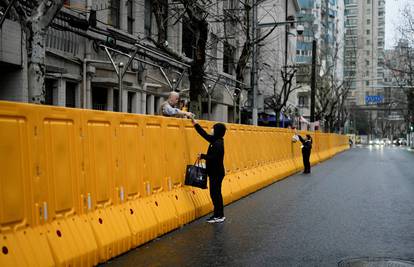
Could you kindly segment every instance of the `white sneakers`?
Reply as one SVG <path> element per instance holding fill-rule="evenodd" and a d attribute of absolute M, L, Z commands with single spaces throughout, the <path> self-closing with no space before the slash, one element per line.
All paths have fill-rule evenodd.
<path fill-rule="evenodd" d="M 209 223 L 220 223 L 224 222 L 226 218 L 224 217 L 215 217 L 214 216 L 210 217 L 207 221 Z"/>

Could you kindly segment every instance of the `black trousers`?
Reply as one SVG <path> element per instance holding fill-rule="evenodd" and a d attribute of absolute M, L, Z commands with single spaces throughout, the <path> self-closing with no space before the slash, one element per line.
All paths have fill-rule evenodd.
<path fill-rule="evenodd" d="M 310 161 L 310 157 L 311 151 L 306 150 L 302 150 L 303 161 L 304 167 L 304 172 L 306 173 L 310 173 L 311 169 Z"/>
<path fill-rule="evenodd" d="M 222 217 L 224 216 L 223 205 L 223 200 L 221 190 L 222 186 L 222 182 L 224 177 L 220 176 L 211 175 L 209 176 L 210 180 L 210 196 L 212 200 L 214 207 L 214 217 Z"/>

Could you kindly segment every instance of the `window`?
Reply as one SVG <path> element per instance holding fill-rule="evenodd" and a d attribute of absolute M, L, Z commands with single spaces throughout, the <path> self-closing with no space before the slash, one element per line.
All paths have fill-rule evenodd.
<path fill-rule="evenodd" d="M 304 107 L 306 104 L 306 100 L 305 96 L 299 96 L 298 99 L 298 103 L 299 107 Z"/>
<path fill-rule="evenodd" d="M 357 0 L 345 0 L 345 3 L 346 5 L 351 4 L 355 4 Z"/>
<path fill-rule="evenodd" d="M 120 0 L 110 0 L 110 11 L 111 15 L 110 18 L 110 22 L 109 24 L 116 28 L 120 28 Z"/>
<path fill-rule="evenodd" d="M 367 87 L 368 86 L 370 85 L 370 82 L 368 81 L 365 82 Z"/>
<path fill-rule="evenodd" d="M 128 113 L 132 113 L 136 111 L 135 109 L 135 105 L 134 101 L 136 96 L 134 95 L 137 93 L 129 91 L 127 93 L 127 111 Z"/>
<path fill-rule="evenodd" d="M 357 30 L 355 29 L 347 29 L 346 32 L 347 35 L 357 35 Z"/>
<path fill-rule="evenodd" d="M 217 52 L 219 40 L 217 36 L 213 34 L 210 34 L 210 40 L 211 38 L 210 45 L 210 57 L 211 55 L 210 63 L 211 61 L 210 66 L 214 68 L 212 69 L 217 69 Z"/>
<path fill-rule="evenodd" d="M 369 56 L 370 55 L 370 51 L 368 50 L 366 50 L 366 55 Z"/>
<path fill-rule="evenodd" d="M 45 82 L 45 104 L 48 105 L 53 105 L 54 101 L 53 102 L 54 96 L 54 91 L 56 91 L 57 85 L 55 80 L 50 79 L 46 79 Z"/>
<path fill-rule="evenodd" d="M 118 101 L 119 95 L 119 91 L 116 89 L 114 89 L 113 92 L 113 111 L 119 111 L 119 99 Z"/>
<path fill-rule="evenodd" d="M 367 19 L 367 25 L 370 25 L 371 21 L 370 19 Z"/>
<path fill-rule="evenodd" d="M 92 108 L 96 110 L 107 110 L 108 98 L 108 89 L 103 87 L 92 87 Z M 114 93 L 114 105 L 116 101 L 117 103 L 117 97 L 115 101 L 115 91 Z M 115 108 L 114 106 L 114 110 L 115 112 Z"/>
<path fill-rule="evenodd" d="M 65 106 L 68 107 L 72 107 L 72 108 L 76 107 L 76 94 L 77 84 L 72 82 L 66 82 L 66 101 Z"/>
<path fill-rule="evenodd" d="M 184 17 L 183 19 L 182 28 L 182 32 L 186 34 L 182 34 L 182 50 L 185 55 L 189 58 L 193 58 L 194 54 L 193 43 L 194 38 L 195 40 L 194 34 L 192 30 L 189 26 L 188 19 Z"/>
<path fill-rule="evenodd" d="M 300 55 L 300 50 L 296 50 L 296 55 Z"/>
<path fill-rule="evenodd" d="M 144 9 L 145 9 L 144 16 L 144 28 L 145 34 L 146 36 L 150 36 L 151 34 L 152 14 L 152 11 L 151 0 L 145 0 Z"/>
<path fill-rule="evenodd" d="M 133 34 L 133 30 L 134 20 L 133 16 L 134 10 L 134 2 L 131 0 L 127 0 L 127 27 L 128 33 Z"/>
<path fill-rule="evenodd" d="M 369 35 L 370 35 L 370 30 L 368 30 L 370 29 L 366 30 L 366 34 Z"/>
<path fill-rule="evenodd" d="M 367 4 L 371 4 L 371 1 L 369 0 L 367 0 Z"/>
<path fill-rule="evenodd" d="M 231 74 L 233 73 L 234 63 L 234 53 L 235 49 L 231 45 L 226 42 L 222 45 L 224 45 L 223 64 L 223 72 L 228 73 L 226 74 Z"/>

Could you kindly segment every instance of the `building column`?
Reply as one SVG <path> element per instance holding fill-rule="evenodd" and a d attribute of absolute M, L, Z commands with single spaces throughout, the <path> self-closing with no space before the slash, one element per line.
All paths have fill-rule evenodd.
<path fill-rule="evenodd" d="M 66 80 L 65 80 L 61 78 L 57 81 L 56 96 L 56 100 L 55 98 L 55 93 L 54 96 L 54 101 L 53 99 L 54 105 L 61 106 L 66 106 Z M 56 104 L 55 102 L 56 101 Z"/>
<path fill-rule="evenodd" d="M 120 29 L 126 32 L 127 32 L 127 1 L 125 0 L 120 0 L 120 13 L 119 11 L 120 17 L 119 19 L 120 23 Z M 132 2 L 134 2 L 133 0 Z"/>
<path fill-rule="evenodd" d="M 213 105 L 212 110 L 212 118 L 214 121 L 227 122 L 228 116 L 228 107 L 225 105 L 219 104 L 215 104 L 217 105 Z"/>
<path fill-rule="evenodd" d="M 86 108 L 88 109 L 92 109 L 92 93 L 91 82 L 91 78 L 88 74 L 87 76 L 86 83 Z"/>
<path fill-rule="evenodd" d="M 158 99 L 157 97 L 156 106 L 156 110 L 154 111 L 156 115 L 157 114 L 158 114 L 162 104 L 165 100 L 163 97 L 159 97 Z"/>
<path fill-rule="evenodd" d="M 113 88 L 108 88 L 107 91 L 107 110 L 109 111 L 113 111 L 114 107 L 113 102 L 114 104 L 114 92 Z"/>
<path fill-rule="evenodd" d="M 80 83 L 76 83 L 75 92 L 75 106 L 76 108 L 80 108 L 82 107 L 81 100 L 81 88 Z"/>
<path fill-rule="evenodd" d="M 146 98 L 148 98 L 146 105 L 147 103 L 147 114 L 154 115 L 154 105 L 155 99 L 154 95 L 150 95 Z"/>
<path fill-rule="evenodd" d="M 140 104 L 141 110 L 141 114 L 146 114 L 146 94 L 147 93 L 143 92 L 141 94 L 141 106 Z"/>
<path fill-rule="evenodd" d="M 140 113 L 142 112 L 141 103 L 141 92 L 136 92 L 134 97 L 133 98 L 133 113 L 141 114 Z"/>
<path fill-rule="evenodd" d="M 121 112 L 127 112 L 128 110 L 128 90 L 122 90 L 122 98 L 123 96 L 122 103 L 122 107 Z"/>

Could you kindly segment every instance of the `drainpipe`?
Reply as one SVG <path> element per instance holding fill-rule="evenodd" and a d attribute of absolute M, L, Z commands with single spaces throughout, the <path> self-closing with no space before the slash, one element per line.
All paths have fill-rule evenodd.
<path fill-rule="evenodd" d="M 86 39 L 85 42 L 85 47 L 83 65 L 83 97 L 82 101 L 84 110 L 88 107 L 87 90 L 88 85 L 87 76 L 87 68 L 88 60 L 90 59 L 91 55 L 91 51 L 90 44 L 89 46 L 90 41 Z M 85 4 L 86 14 L 86 19 L 89 20 L 90 12 L 92 8 L 92 0 L 86 0 Z"/>

